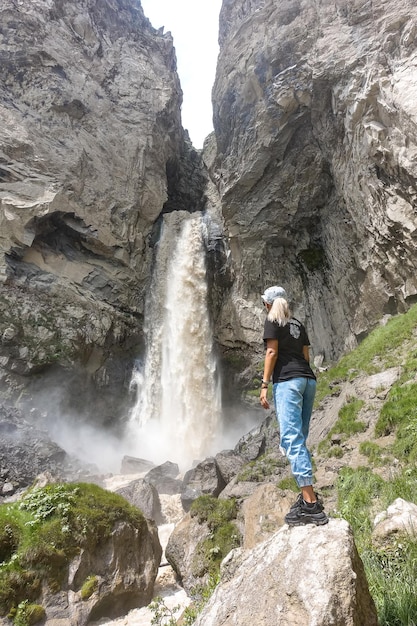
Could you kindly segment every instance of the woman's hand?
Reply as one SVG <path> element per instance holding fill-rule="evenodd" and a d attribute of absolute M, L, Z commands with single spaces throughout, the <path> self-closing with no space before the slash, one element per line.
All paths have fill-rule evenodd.
<path fill-rule="evenodd" d="M 260 393 L 260 402 L 263 408 L 265 409 L 269 409 L 270 407 L 267 397 L 268 388 L 266 387 L 262 387 Z"/>

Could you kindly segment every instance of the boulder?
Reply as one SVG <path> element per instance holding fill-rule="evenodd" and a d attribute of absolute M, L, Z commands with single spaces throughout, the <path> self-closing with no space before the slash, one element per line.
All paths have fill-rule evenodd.
<path fill-rule="evenodd" d="M 167 560 L 175 572 L 181 584 L 189 594 L 195 586 L 203 583 L 207 578 L 206 572 L 201 572 L 201 566 L 196 549 L 199 542 L 209 537 L 211 531 L 206 523 L 199 523 L 196 518 L 187 513 L 175 527 L 168 540 L 165 550 L 165 555 Z"/>
<path fill-rule="evenodd" d="M 68 590 L 55 595 L 45 588 L 42 604 L 45 608 L 48 620 L 69 618 L 71 624 L 83 625 L 102 618 L 114 618 L 127 613 L 130 609 L 145 606 L 150 602 L 162 552 L 155 525 L 145 520 L 141 529 L 134 528 L 131 524 L 124 522 L 117 523 L 109 540 L 92 552 L 86 547 L 70 562 L 67 584 Z M 92 594 L 88 597 L 82 597 L 82 589 L 89 577 L 95 578 Z"/>
<path fill-rule="evenodd" d="M 383 539 L 395 533 L 403 533 L 415 536 L 417 535 L 417 505 L 398 497 L 387 509 L 386 511 L 379 514 L 375 517 L 374 523 L 373 538 L 377 540 Z"/>
<path fill-rule="evenodd" d="M 209 457 L 186 473 L 183 480 L 183 484 L 181 494 L 181 499 L 183 507 L 185 511 L 189 510 L 193 501 L 201 495 L 210 495 L 217 497 L 225 486 L 225 482 L 214 457 Z"/>
<path fill-rule="evenodd" d="M 242 468 L 245 463 L 245 459 L 239 454 L 237 454 L 232 450 L 224 450 L 215 455 L 215 461 L 222 477 L 225 483 L 228 484 L 239 472 Z"/>
<path fill-rule="evenodd" d="M 250 624 L 261 624 L 265 626 L 377 626 L 377 617 L 374 603 L 370 595 L 362 563 L 358 555 L 351 530 L 346 520 L 333 519 L 325 527 L 305 526 L 290 528 L 286 525 L 264 542 L 249 550 L 235 549 L 223 560 L 221 581 L 208 603 L 195 621 L 195 626 L 246 626 Z"/>
<path fill-rule="evenodd" d="M 159 495 L 155 487 L 146 480 L 144 479 L 138 479 L 131 482 L 127 485 L 116 490 L 116 493 L 122 496 L 131 504 L 140 509 L 147 518 L 152 520 L 157 524 L 161 524 L 165 521 L 162 513 Z"/>
<path fill-rule="evenodd" d="M 148 471 L 156 465 L 152 462 L 147 460 L 129 456 L 125 455 L 122 459 L 121 466 L 121 470 L 120 470 L 122 474 L 137 474 Z"/>
<path fill-rule="evenodd" d="M 244 539 L 243 548 L 248 549 L 252 548 L 259 543 L 263 542 L 285 524 L 285 516 L 288 512 L 296 497 L 295 493 L 279 489 L 274 484 L 265 484 L 259 486 L 255 491 L 244 500 L 242 507 L 242 513 L 244 521 Z"/>
<path fill-rule="evenodd" d="M 173 495 L 181 492 L 182 481 L 177 478 L 179 471 L 179 466 L 175 463 L 168 461 L 163 464 L 153 468 L 146 474 L 145 479 L 147 481 L 155 487 L 158 493 Z"/>

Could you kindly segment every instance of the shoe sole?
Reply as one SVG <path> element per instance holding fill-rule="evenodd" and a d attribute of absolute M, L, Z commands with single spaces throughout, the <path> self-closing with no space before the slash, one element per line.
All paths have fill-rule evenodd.
<path fill-rule="evenodd" d="M 328 523 L 329 519 L 328 518 L 320 520 L 314 520 L 310 518 L 311 519 L 305 519 L 299 520 L 295 522 L 290 522 L 286 521 L 286 523 L 290 526 L 303 526 L 301 525 L 311 524 L 319 526 L 320 525 L 324 525 Z"/>

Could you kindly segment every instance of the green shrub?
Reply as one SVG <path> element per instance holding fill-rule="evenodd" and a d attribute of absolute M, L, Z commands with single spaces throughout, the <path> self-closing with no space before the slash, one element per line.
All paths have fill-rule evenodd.
<path fill-rule="evenodd" d="M 80 591 L 81 599 L 85 600 L 89 599 L 98 588 L 98 580 L 97 576 L 90 575 L 85 581 L 82 586 Z"/>
<path fill-rule="evenodd" d="M 339 445 L 333 445 L 335 446 L 330 446 L 327 451 L 327 456 L 330 458 L 334 457 L 335 458 L 340 458 L 344 455 L 344 451 L 342 447 Z"/>
<path fill-rule="evenodd" d="M 206 585 L 198 586 L 194 587 L 191 591 L 192 602 L 184 611 L 182 619 L 183 626 L 192 626 L 194 623 L 198 615 L 202 610 L 210 598 L 219 582 L 220 582 L 220 576 L 218 572 L 217 574 L 210 574 L 208 582 Z"/>
<path fill-rule="evenodd" d="M 218 575 L 220 568 L 220 563 L 231 550 L 241 545 L 241 535 L 236 525 L 232 522 L 226 522 L 213 529 L 209 537 L 204 539 L 197 544 L 192 565 L 192 572 L 194 576 L 201 577 L 208 573 L 213 576 Z"/>
<path fill-rule="evenodd" d="M 41 621 L 45 616 L 45 612 L 44 608 L 40 605 L 36 604 L 31 604 L 26 600 L 18 605 L 16 612 L 13 618 L 14 626 L 31 626 Z"/>
<path fill-rule="evenodd" d="M 411 626 L 417 624 L 417 594 L 415 588 L 415 582 L 417 578 L 417 541 L 408 537 L 401 537 L 388 546 L 365 551 L 362 555 L 364 565 L 371 594 L 376 604 L 380 626 Z"/>
<path fill-rule="evenodd" d="M 190 510 L 191 517 L 196 517 L 199 523 L 207 522 L 210 529 L 216 528 L 217 527 L 236 518 L 237 512 L 237 506 L 235 498 L 227 499 L 218 499 L 210 495 L 202 495 L 195 500 L 192 504 Z"/>
<path fill-rule="evenodd" d="M 355 533 L 359 531 L 358 537 L 366 537 L 371 534 L 372 526 L 370 515 L 371 508 L 381 496 L 384 482 L 382 478 L 373 473 L 371 469 L 364 467 L 356 469 L 346 467 L 341 469 L 337 482 L 338 492 L 338 507 L 341 514 L 351 525 Z"/>
<path fill-rule="evenodd" d="M 374 442 L 370 441 L 360 442 L 359 448 L 359 452 L 364 456 L 366 456 L 373 465 L 381 465 L 387 458 L 384 453 L 380 446 Z"/>

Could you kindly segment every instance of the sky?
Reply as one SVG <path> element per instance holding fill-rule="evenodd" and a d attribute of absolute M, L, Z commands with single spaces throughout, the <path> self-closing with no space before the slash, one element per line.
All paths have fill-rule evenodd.
<path fill-rule="evenodd" d="M 145 14 L 155 29 L 164 26 L 164 32 L 170 31 L 173 37 L 177 60 L 177 68 L 183 93 L 182 118 L 182 126 L 188 130 L 192 143 L 196 149 L 202 148 L 205 137 L 213 130 L 212 119 L 211 90 L 214 82 L 218 50 L 218 22 L 222 0 L 141 0 L 141 4 Z"/>

